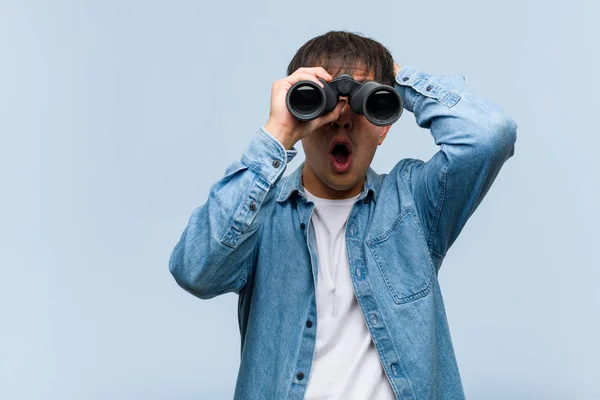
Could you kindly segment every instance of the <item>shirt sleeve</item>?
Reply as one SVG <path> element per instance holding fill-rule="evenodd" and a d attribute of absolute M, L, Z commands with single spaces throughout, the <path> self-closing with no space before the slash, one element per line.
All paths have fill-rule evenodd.
<path fill-rule="evenodd" d="M 169 265 L 170 271 L 180 286 L 197 297 L 208 299 L 227 292 L 239 292 L 246 283 L 249 270 L 253 263 L 258 240 L 258 231 L 267 214 L 266 208 L 274 203 L 274 187 L 281 178 L 289 161 L 293 159 L 298 152 L 294 149 L 286 151 L 280 143 L 262 127 L 255 135 L 239 160 L 232 163 L 226 170 L 224 176 L 211 187 L 207 201 L 201 206 L 194 210 L 184 231 L 170 256 Z"/>
<path fill-rule="evenodd" d="M 466 222 L 478 206 L 490 188 L 505 161 L 514 155 L 517 124 L 502 108 L 488 100 L 471 93 L 466 86 L 464 76 L 436 75 L 424 73 L 411 66 L 404 66 L 396 76 L 395 87 L 402 97 L 405 109 L 413 113 L 419 127 L 429 129 L 440 150 L 428 161 L 412 160 L 408 175 L 417 210 L 422 224 L 431 254 L 439 260 L 443 258 L 462 230 Z"/>

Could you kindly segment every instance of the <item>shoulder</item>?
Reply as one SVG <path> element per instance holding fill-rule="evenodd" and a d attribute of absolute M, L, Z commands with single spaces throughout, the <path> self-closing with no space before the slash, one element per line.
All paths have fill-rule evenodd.
<path fill-rule="evenodd" d="M 411 185 L 416 176 L 426 163 L 422 160 L 413 158 L 404 158 L 397 162 L 390 172 L 388 174 L 382 175 L 382 184 L 384 180 L 386 184 L 392 184 L 400 186 Z"/>

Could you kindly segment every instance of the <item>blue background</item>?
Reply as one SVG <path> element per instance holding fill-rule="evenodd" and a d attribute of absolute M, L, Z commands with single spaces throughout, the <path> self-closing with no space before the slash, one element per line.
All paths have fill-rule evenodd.
<path fill-rule="evenodd" d="M 428 73 L 465 75 L 469 89 L 501 105 L 519 124 L 515 156 L 508 161 L 486 197 L 447 256 L 439 275 L 466 395 L 471 399 L 600 399 L 597 380 L 600 369 L 600 328 L 598 180 L 599 70 L 597 40 L 600 5 L 592 0 L 487 2 L 472 0 L 414 2 L 398 1 L 294 2 L 272 1 L 229 2 L 173 1 L 0 1 L 0 399 L 231 399 L 238 368 L 240 343 L 237 322 L 237 295 L 229 294 L 204 302 L 179 289 L 168 271 L 168 259 L 193 210 L 206 201 L 210 185 L 221 177 L 227 165 L 242 154 L 253 133 L 268 119 L 271 83 L 283 77 L 289 60 L 304 42 L 333 28 L 360 32 L 387 45 L 399 65 L 413 65 Z M 428 159 L 438 150 L 429 132 L 418 127 L 408 111 L 392 129 L 372 164 L 377 173 L 388 172 L 401 157 Z M 287 169 L 290 173 L 304 159 L 301 153 Z"/>

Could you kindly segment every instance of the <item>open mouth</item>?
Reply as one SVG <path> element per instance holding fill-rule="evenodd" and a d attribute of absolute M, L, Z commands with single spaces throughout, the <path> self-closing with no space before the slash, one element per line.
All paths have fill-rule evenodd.
<path fill-rule="evenodd" d="M 341 144 L 336 144 L 331 152 L 331 153 L 338 163 L 345 163 L 348 158 L 350 154 L 350 153 L 348 149 L 345 145 Z"/>
<path fill-rule="evenodd" d="M 331 142 L 330 147 L 330 159 L 333 169 L 337 172 L 344 172 L 348 170 L 351 164 L 352 158 L 352 146 L 350 142 L 347 138 L 336 138 Z"/>

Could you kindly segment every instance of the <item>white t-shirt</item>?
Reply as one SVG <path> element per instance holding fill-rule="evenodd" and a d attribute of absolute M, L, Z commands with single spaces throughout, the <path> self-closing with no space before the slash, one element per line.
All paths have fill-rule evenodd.
<path fill-rule="evenodd" d="M 316 204 L 311 220 L 316 237 L 318 256 L 318 273 L 316 293 L 317 307 L 317 325 L 315 352 L 304 400 L 332 400 L 336 399 L 353 400 L 386 400 L 396 399 L 382 367 L 361 310 L 354 293 L 350 274 L 346 248 L 345 233 L 346 223 L 352 208 L 358 196 L 349 199 L 335 200 L 318 198 L 305 190 L 307 198 Z"/>

